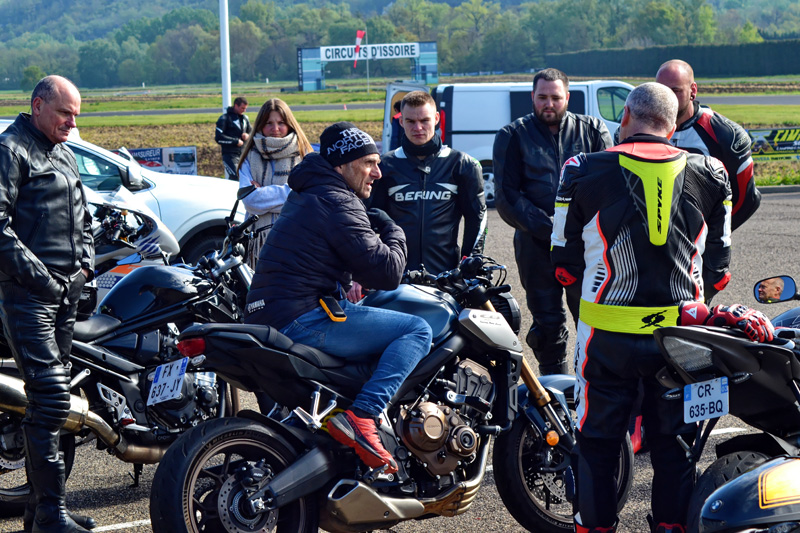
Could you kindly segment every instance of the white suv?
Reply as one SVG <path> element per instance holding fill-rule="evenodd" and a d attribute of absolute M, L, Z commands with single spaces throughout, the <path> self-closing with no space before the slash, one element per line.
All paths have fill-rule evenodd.
<path fill-rule="evenodd" d="M 112 193 L 119 185 L 123 185 L 148 206 L 174 234 L 180 246 L 180 251 L 176 257 L 193 264 L 204 254 L 221 246 L 226 228 L 225 217 L 229 215 L 236 198 L 238 182 L 210 177 L 156 173 L 144 168 L 122 147 L 118 155 L 81 139 L 76 128 L 70 134 L 67 144 L 75 154 L 81 178 L 84 184 L 102 195 Z M 0 119 L 0 134 L 14 121 Z M 236 218 L 240 222 L 244 220 L 245 213 L 240 204 Z"/>

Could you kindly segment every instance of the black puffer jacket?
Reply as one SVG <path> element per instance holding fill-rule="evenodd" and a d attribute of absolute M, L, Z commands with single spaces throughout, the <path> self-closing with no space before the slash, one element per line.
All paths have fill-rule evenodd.
<path fill-rule="evenodd" d="M 612 139 L 604 122 L 598 118 L 567 112 L 561 122 L 558 136 L 553 136 L 548 127 L 531 114 L 517 120 L 501 129 L 496 136 L 493 149 L 493 169 L 495 174 L 496 206 L 498 213 L 505 222 L 517 229 L 528 233 L 538 240 L 549 243 L 556 194 L 562 167 L 568 159 L 580 153 L 600 152 L 613 145 Z"/>
<path fill-rule="evenodd" d="M 394 289 L 399 285 L 406 261 L 405 237 L 401 228 L 390 221 L 379 228 L 380 237 L 372 228 L 363 203 L 347 185 L 344 179 L 318 153 L 310 153 L 291 172 L 288 183 L 292 190 L 260 253 L 254 278 L 247 299 L 247 315 L 279 329 L 318 306 L 320 296 L 334 294 L 341 288 L 348 288 L 353 278 L 368 287 L 378 289 Z"/>
<path fill-rule="evenodd" d="M 42 291 L 57 278 L 62 284 L 76 277 L 82 267 L 93 272 L 94 253 L 91 221 L 74 154 L 62 143 L 54 144 L 41 132 L 32 125 L 28 114 L 20 114 L 15 121 L 0 137 L 0 281 L 12 280 L 29 290 Z"/>

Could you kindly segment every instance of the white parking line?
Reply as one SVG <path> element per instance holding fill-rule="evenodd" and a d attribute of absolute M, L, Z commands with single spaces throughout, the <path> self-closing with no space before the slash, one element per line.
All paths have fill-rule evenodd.
<path fill-rule="evenodd" d="M 92 530 L 92 531 L 97 533 L 109 531 L 117 531 L 130 528 L 150 525 L 150 520 L 139 520 L 137 521 L 124 523 L 98 527 Z"/>

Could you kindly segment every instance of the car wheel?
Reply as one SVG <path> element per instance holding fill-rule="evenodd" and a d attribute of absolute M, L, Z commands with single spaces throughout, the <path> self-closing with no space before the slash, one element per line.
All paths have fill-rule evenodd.
<path fill-rule="evenodd" d="M 221 249 L 224 239 L 223 234 L 207 233 L 202 233 L 191 240 L 182 248 L 178 255 L 178 260 L 188 264 L 196 264 L 200 258 L 208 254 Z"/>
<path fill-rule="evenodd" d="M 483 172 L 485 202 L 487 207 L 495 207 L 495 184 L 494 175 L 491 163 L 482 164 Z"/>

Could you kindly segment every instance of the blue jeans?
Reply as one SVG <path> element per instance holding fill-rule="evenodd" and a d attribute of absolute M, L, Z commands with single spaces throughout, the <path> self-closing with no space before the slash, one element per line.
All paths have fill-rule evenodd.
<path fill-rule="evenodd" d="M 334 356 L 360 362 L 364 362 L 379 356 L 378 364 L 372 376 L 357 395 L 353 407 L 377 417 L 422 358 L 429 353 L 432 337 L 431 328 L 425 320 L 413 315 L 377 308 L 355 305 L 343 299 L 340 303 L 348 318 L 343 322 L 333 322 L 321 308 L 317 308 L 301 316 L 280 331 L 295 342 L 314 347 Z"/>

